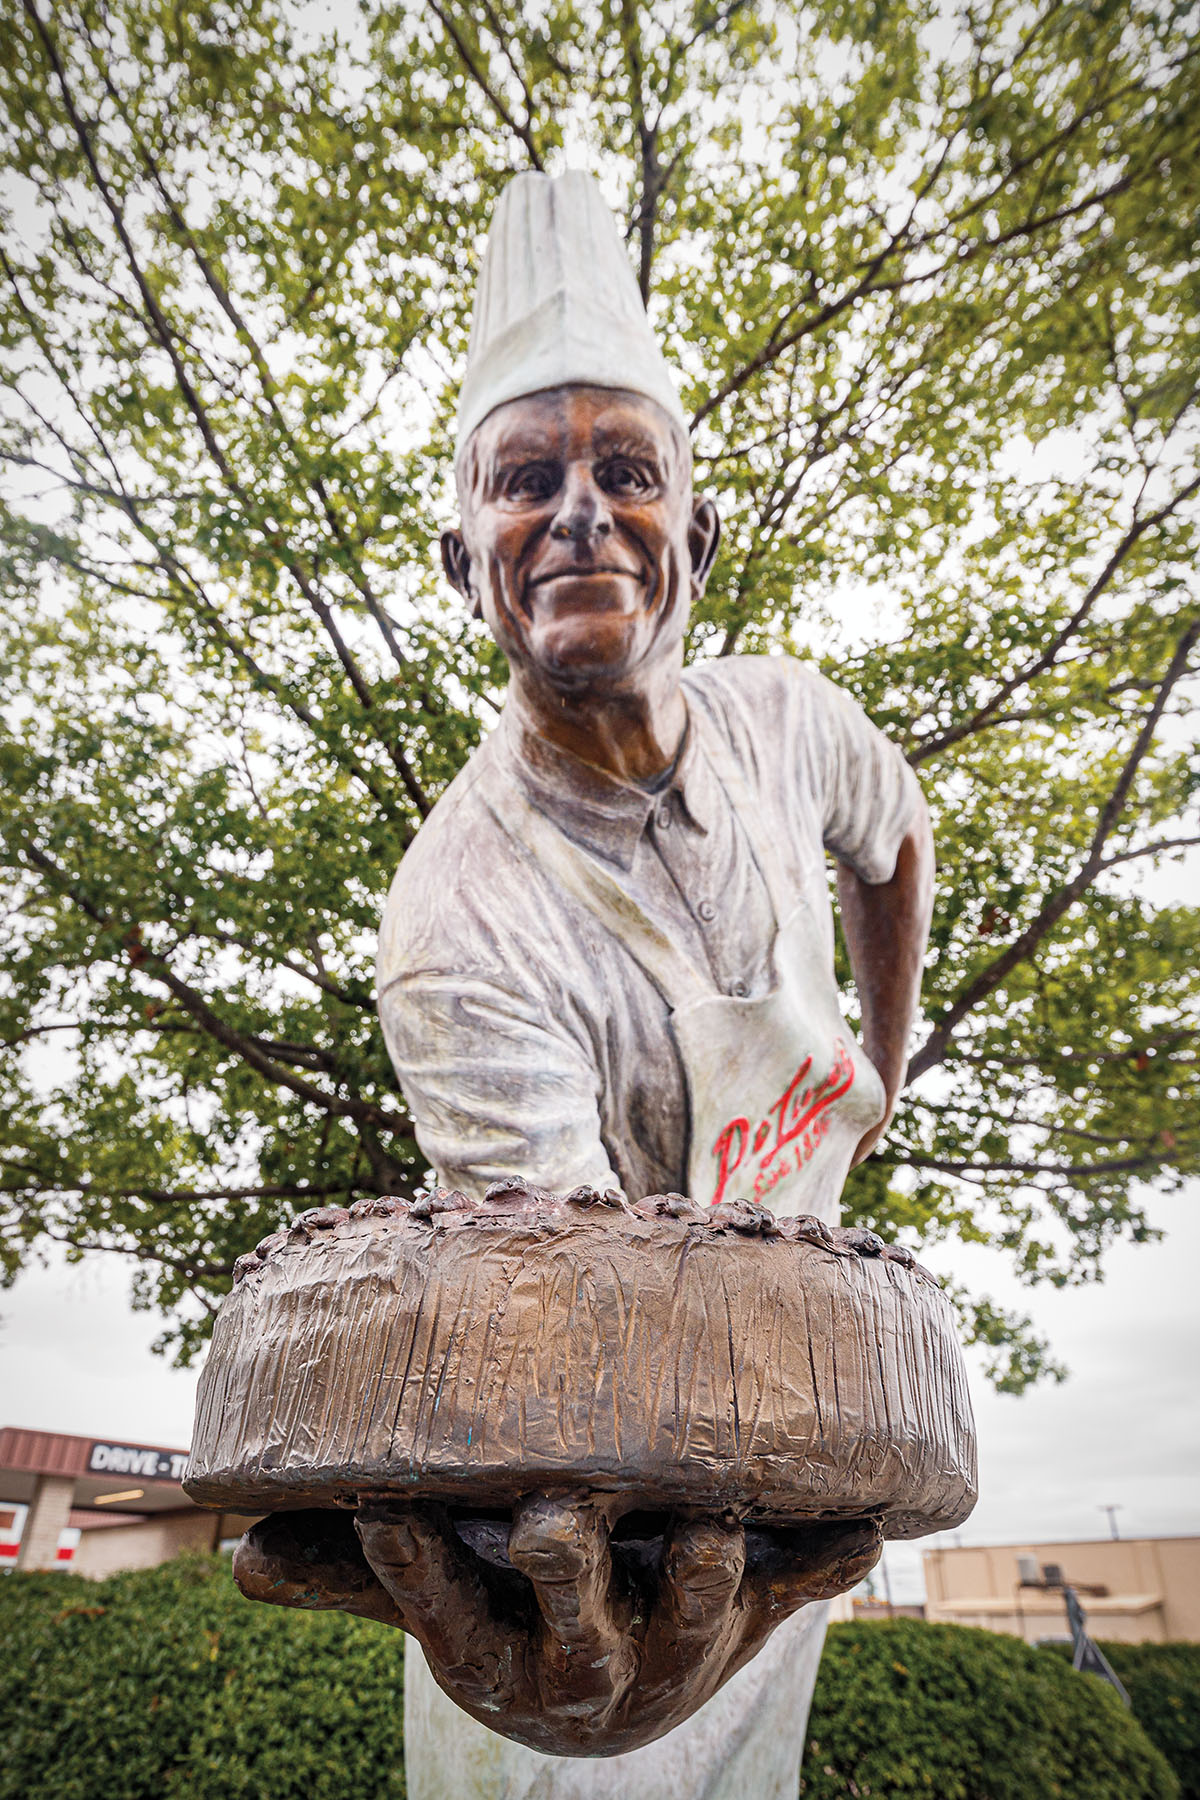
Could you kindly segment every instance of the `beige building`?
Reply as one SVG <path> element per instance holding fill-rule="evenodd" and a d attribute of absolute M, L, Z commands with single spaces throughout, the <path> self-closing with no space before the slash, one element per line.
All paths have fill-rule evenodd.
<path fill-rule="evenodd" d="M 0 1429 L 0 1568 L 62 1569 L 97 1578 L 120 1570 L 154 1566 L 187 1549 L 211 1550 L 224 1540 L 240 1536 L 252 1520 L 201 1510 L 189 1501 L 180 1484 L 188 1454 L 186 1450 L 9 1427 Z"/>
<path fill-rule="evenodd" d="M 1200 1641 L 1200 1536 L 1153 1539 L 1133 1539 L 932 1549 L 924 1552 L 927 1618 L 1014 1634 L 1028 1641 L 1070 1636 L 1061 1588 L 1022 1586 L 1022 1562 L 1077 1588 L 1092 1638 L 1122 1642 Z"/>

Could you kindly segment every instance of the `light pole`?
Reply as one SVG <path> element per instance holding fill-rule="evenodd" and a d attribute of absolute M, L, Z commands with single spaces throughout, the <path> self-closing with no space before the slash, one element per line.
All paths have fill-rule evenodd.
<path fill-rule="evenodd" d="M 1079 1600 L 1079 1592 L 1106 1598 L 1109 1591 L 1105 1585 L 1067 1581 L 1061 1565 L 1044 1564 L 1038 1574 L 1036 1558 L 1028 1553 L 1018 1556 L 1018 1607 L 1021 1589 L 1033 1588 L 1062 1594 L 1074 1646 L 1073 1666 L 1076 1670 L 1099 1676 L 1115 1689 L 1127 1708 L 1130 1704 L 1128 1694 L 1107 1660 L 1086 1631 L 1087 1616 Z"/>

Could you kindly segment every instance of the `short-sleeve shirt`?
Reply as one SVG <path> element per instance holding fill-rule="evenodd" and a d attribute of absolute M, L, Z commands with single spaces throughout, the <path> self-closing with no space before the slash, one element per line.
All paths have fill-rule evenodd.
<path fill-rule="evenodd" d="M 756 997 L 772 990 L 775 920 L 762 873 L 716 770 L 732 757 L 791 883 L 809 901 L 831 990 L 835 985 L 827 851 L 872 885 L 889 880 L 920 801 L 916 779 L 902 755 L 856 704 L 809 666 L 785 656 L 727 658 L 692 668 L 682 678 L 689 722 L 679 757 L 665 784 L 651 792 L 595 768 L 536 734 L 510 698 L 499 723 L 434 808 L 394 878 L 381 929 L 377 971 L 380 1017 L 422 1151 L 440 1182 L 476 1196 L 493 1180 L 515 1173 L 560 1192 L 582 1183 L 621 1188 L 630 1198 L 685 1189 L 689 1146 L 687 1090 L 665 1000 L 623 942 L 543 868 L 504 815 L 519 789 L 574 842 L 605 863 L 650 919 L 668 931 L 720 993 Z"/>

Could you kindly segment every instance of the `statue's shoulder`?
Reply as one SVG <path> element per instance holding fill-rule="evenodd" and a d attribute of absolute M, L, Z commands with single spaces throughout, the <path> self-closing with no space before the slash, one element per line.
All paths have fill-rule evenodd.
<path fill-rule="evenodd" d="M 486 738 L 474 751 L 422 821 L 399 866 L 397 877 L 407 883 L 420 879 L 429 863 L 453 854 L 453 845 L 479 831 L 487 832 L 493 816 L 485 798 L 495 775 Z"/>
<path fill-rule="evenodd" d="M 688 667 L 683 676 L 689 701 L 698 703 L 730 730 L 744 729 L 753 737 L 776 732 L 785 721 L 795 724 L 824 705 L 832 687 L 815 666 L 783 653 L 720 657 Z"/>
<path fill-rule="evenodd" d="M 433 950 L 433 939 L 448 945 L 458 934 L 475 931 L 472 921 L 487 889 L 489 874 L 505 851 L 504 833 L 493 808 L 501 803 L 505 772 L 488 738 L 482 742 L 432 808 L 400 862 L 389 890 L 380 931 L 380 962 L 393 969 Z"/>

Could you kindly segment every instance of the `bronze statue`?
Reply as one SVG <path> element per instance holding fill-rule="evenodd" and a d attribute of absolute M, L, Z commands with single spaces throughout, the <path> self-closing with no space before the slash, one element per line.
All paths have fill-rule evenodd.
<path fill-rule="evenodd" d="M 322 1217 L 294 1241 L 308 1268 L 365 1268 L 388 1232 L 427 1284 L 485 1240 L 509 1272 L 516 1292 L 524 1258 L 570 1250 L 590 1269 L 608 1242 L 607 1291 L 641 1293 L 639 1267 L 743 1235 L 693 1309 L 689 1358 L 712 1337 L 732 1369 L 723 1400 L 738 1414 L 739 1364 L 772 1359 L 768 1405 L 787 1412 L 788 1357 L 812 1357 L 802 1309 L 787 1345 L 755 1339 L 755 1321 L 790 1318 L 792 1253 L 828 1264 L 837 1293 L 860 1281 L 915 1305 L 905 1258 L 837 1232 L 837 1202 L 848 1169 L 872 1151 L 895 1105 L 917 1002 L 934 873 L 928 818 L 914 776 L 861 711 L 813 670 L 782 655 L 682 665 L 688 610 L 703 595 L 720 523 L 711 500 L 694 496 L 684 419 L 612 224 L 584 175 L 516 177 L 503 196 L 484 269 L 460 414 L 459 525 L 442 540 L 448 578 L 487 625 L 509 662 L 510 687 L 501 723 L 445 794 L 398 873 L 380 935 L 380 1019 L 437 1186 L 391 1223 L 385 1201 Z M 848 1518 L 836 1492 L 785 1521 L 734 1458 L 705 1490 L 717 1498 L 639 1515 L 638 1493 L 653 1485 L 654 1453 L 614 1467 L 596 1449 L 582 1479 L 556 1483 L 541 1420 L 514 1425 L 510 1496 L 502 1459 L 470 1488 L 472 1433 L 430 1482 L 432 1414 L 426 1409 L 422 1487 L 411 1432 L 409 1503 L 385 1447 L 283 1489 L 256 1462 L 259 1502 L 309 1509 L 274 1513 L 247 1537 L 234 1568 L 245 1593 L 290 1605 L 335 1606 L 401 1626 L 419 1639 L 441 1694 L 411 1656 L 407 1675 L 410 1792 L 416 1800 L 637 1793 L 643 1800 L 792 1795 L 825 1610 L 813 1604 L 853 1585 L 877 1558 L 884 1508 Z M 972 1500 L 969 1411 L 956 1374 L 939 1403 L 953 1427 L 936 1440 L 953 1478 L 929 1513 L 906 1530 L 963 1517 Z M 580 1305 L 574 1287 L 558 1313 L 542 1283 L 522 1329 L 546 1334 L 535 1390 L 553 1381 L 556 1341 L 576 1389 Z M 861 1010 L 861 1048 L 843 1018 L 834 977 L 825 851 L 836 858 L 840 914 Z M 208 1374 L 206 1427 L 199 1426 L 193 1492 L 217 1498 L 215 1443 L 238 1382 Z M 270 1383 L 245 1321 L 216 1360 Z M 509 1273 L 496 1274 L 466 1336 L 504 1311 Z M 318 1437 L 346 1406 L 325 1372 Z M 267 1303 L 271 1242 L 247 1269 Z M 445 1406 L 464 1403 L 460 1341 Z M 893 1448 L 905 1435 L 891 1417 L 873 1440 Z M 903 1376 L 886 1375 L 887 1406 L 903 1404 Z M 598 1332 L 596 1366 L 606 1362 L 612 1321 Z M 717 1451 L 696 1451 L 696 1466 L 717 1468 Z"/>

